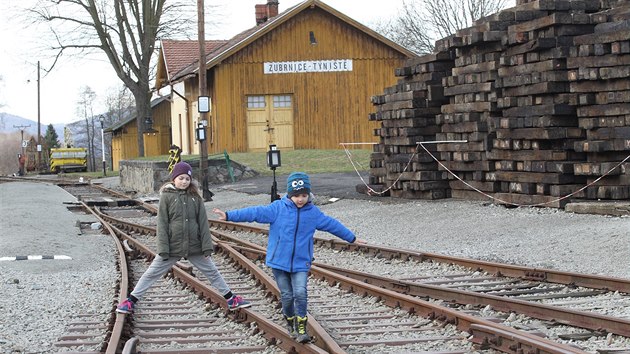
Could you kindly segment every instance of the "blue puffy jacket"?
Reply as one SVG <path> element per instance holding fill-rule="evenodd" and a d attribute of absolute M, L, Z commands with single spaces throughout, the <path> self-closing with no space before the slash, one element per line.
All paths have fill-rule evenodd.
<path fill-rule="evenodd" d="M 254 222 L 270 224 L 269 235 L 266 258 L 266 263 L 269 267 L 290 272 L 302 272 L 310 269 L 313 258 L 313 246 L 314 234 L 316 230 L 326 231 L 350 243 L 354 242 L 356 238 L 354 234 L 337 220 L 325 214 L 311 202 L 298 209 L 296 205 L 286 196 L 268 205 L 251 207 L 230 211 L 226 213 L 228 221 L 241 222 Z"/>

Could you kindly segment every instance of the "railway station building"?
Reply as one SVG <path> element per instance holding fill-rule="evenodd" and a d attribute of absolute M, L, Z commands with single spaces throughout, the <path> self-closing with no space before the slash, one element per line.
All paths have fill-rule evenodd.
<path fill-rule="evenodd" d="M 371 97 L 396 82 L 395 69 L 401 67 L 414 54 L 319 0 L 306 0 L 279 13 L 277 0 L 268 0 L 266 4 L 257 5 L 251 15 L 257 24 L 228 40 L 206 41 L 206 72 L 210 111 L 207 124 L 207 141 L 208 153 L 266 151 L 271 143 L 282 149 L 337 149 L 342 142 L 377 142 L 373 131 L 380 125 L 368 119 L 373 109 Z M 183 154 L 199 154 L 201 145 L 194 136 L 200 117 L 198 111 L 199 81 L 199 46 L 197 41 L 161 40 L 155 88 L 168 98 L 171 106 L 170 127 L 170 141 L 181 148 Z"/>

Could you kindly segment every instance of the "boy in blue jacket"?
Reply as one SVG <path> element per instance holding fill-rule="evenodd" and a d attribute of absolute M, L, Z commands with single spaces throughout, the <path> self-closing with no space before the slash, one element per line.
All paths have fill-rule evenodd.
<path fill-rule="evenodd" d="M 326 231 L 350 243 L 365 243 L 337 220 L 325 214 L 311 202 L 311 186 L 309 176 L 302 172 L 294 172 L 289 175 L 287 182 L 287 196 L 268 205 L 251 207 L 225 212 L 216 208 L 212 210 L 222 220 L 238 222 L 253 222 L 270 224 L 268 243 L 266 257 L 266 265 L 271 268 L 281 293 L 282 310 L 290 334 L 300 343 L 305 343 L 311 340 L 306 330 L 307 318 L 307 279 L 313 257 L 314 234 L 316 230 Z"/>

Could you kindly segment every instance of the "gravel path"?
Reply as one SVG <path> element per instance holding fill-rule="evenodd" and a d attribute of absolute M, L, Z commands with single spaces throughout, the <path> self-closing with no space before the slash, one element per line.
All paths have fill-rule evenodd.
<path fill-rule="evenodd" d="M 0 353 L 55 353 L 60 350 L 52 345 L 64 334 L 69 323 L 76 320 L 73 316 L 78 313 L 87 313 L 106 316 L 111 309 L 116 277 L 114 242 L 110 236 L 89 230 L 81 231 L 76 224 L 95 222 L 94 217 L 73 213 L 62 203 L 71 202 L 76 199 L 57 186 L 46 184 L 13 182 L 0 184 L 0 258 L 35 255 L 67 256 L 72 259 L 17 260 L 0 260 Z"/>

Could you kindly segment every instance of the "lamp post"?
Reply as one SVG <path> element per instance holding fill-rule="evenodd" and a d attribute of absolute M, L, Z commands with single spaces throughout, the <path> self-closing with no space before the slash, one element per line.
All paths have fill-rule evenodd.
<path fill-rule="evenodd" d="M 106 177 L 106 168 L 105 149 L 104 129 L 104 122 L 105 118 L 103 115 L 99 115 L 99 120 L 101 124 L 101 129 L 102 149 L 102 162 L 103 172 L 103 176 Z"/>
<path fill-rule="evenodd" d="M 38 119 L 37 148 L 38 155 L 37 160 L 37 166 L 38 174 L 42 169 L 41 162 L 42 164 L 41 150 L 42 152 L 41 137 L 41 121 L 40 117 L 41 115 L 40 92 L 40 60 L 37 63 L 37 117 Z"/>
<path fill-rule="evenodd" d="M 278 150 L 276 145 L 272 144 L 273 145 L 269 145 L 269 150 L 267 153 L 267 163 L 268 167 L 270 167 L 273 172 L 273 181 L 271 189 L 271 202 L 280 199 L 277 188 L 276 174 L 275 173 L 276 168 L 281 166 L 281 159 L 280 150 Z"/>

